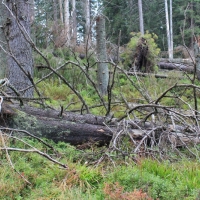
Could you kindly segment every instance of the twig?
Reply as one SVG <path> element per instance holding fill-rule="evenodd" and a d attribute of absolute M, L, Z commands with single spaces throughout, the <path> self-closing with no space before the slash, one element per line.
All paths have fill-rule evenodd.
<path fill-rule="evenodd" d="M 36 139 L 40 142 L 48 147 L 54 151 L 56 150 L 50 145 L 38 137 L 32 134 L 25 130 L 13 129 L 12 128 L 0 127 L 0 131 L 1 130 L 11 131 L 13 135 L 13 132 L 19 132 L 24 133 L 29 136 Z"/>
<path fill-rule="evenodd" d="M 42 156 L 55 163 L 61 166 L 62 166 L 62 167 L 67 169 L 68 167 L 68 166 L 62 163 L 61 163 L 58 161 L 52 158 L 47 154 L 38 150 L 34 148 L 35 149 L 23 149 L 17 148 L 7 147 L 1 148 L 0 146 L 0 150 L 13 151 L 28 152 L 37 153 Z"/>

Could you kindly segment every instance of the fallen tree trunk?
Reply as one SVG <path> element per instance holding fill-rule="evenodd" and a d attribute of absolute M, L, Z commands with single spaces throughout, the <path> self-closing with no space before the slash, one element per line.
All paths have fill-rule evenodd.
<path fill-rule="evenodd" d="M 26 106 L 21 108 L 12 104 L 8 105 L 4 103 L 2 108 L 0 124 L 2 126 L 0 130 L 4 130 L 3 127 L 7 127 L 16 129 L 21 130 L 25 130 L 29 132 L 38 137 L 51 139 L 56 142 L 61 141 L 69 143 L 74 145 L 81 144 L 87 142 L 98 142 L 99 145 L 109 144 L 112 138 L 119 133 L 127 132 L 126 134 L 130 135 L 134 140 L 140 140 L 146 137 L 146 139 L 153 137 L 149 133 L 154 129 L 159 138 L 167 135 L 163 133 L 168 131 L 168 138 L 173 137 L 174 143 L 178 144 L 177 142 L 180 138 L 185 142 L 200 143 L 200 138 L 196 136 L 196 131 L 185 131 L 185 127 L 178 127 L 174 128 L 170 125 L 167 127 L 156 128 L 151 122 L 143 122 L 135 120 L 134 121 L 126 120 L 126 126 L 124 130 L 123 125 L 119 125 L 116 120 L 112 120 L 110 124 L 109 122 L 109 127 L 105 125 L 107 118 L 105 117 L 97 116 L 89 114 L 82 115 L 69 112 L 64 113 L 60 118 L 59 111 L 47 109 L 47 110 Z M 174 140 L 174 135 L 176 136 Z M 179 133 L 179 136 L 176 134 Z"/>
<path fill-rule="evenodd" d="M 174 70 L 178 70 L 183 71 L 188 73 L 192 73 L 194 72 L 194 68 L 192 66 L 188 66 L 186 65 L 173 63 L 167 62 L 160 62 L 159 61 L 158 66 L 160 69 Z"/>
<path fill-rule="evenodd" d="M 65 114 L 61 117 L 58 116 L 59 112 L 52 110 L 46 110 L 30 107 L 17 108 L 17 107 L 13 105 L 8 107 L 4 105 L 2 111 L 2 118 L 0 121 L 1 126 L 24 130 L 31 132 L 34 135 L 38 137 L 42 137 L 46 138 L 51 139 L 56 142 L 61 141 L 76 145 L 77 144 L 83 143 L 88 141 L 97 142 L 101 144 L 109 143 L 112 137 L 112 133 L 110 129 L 103 125 L 104 118 L 92 115 L 80 115 L 72 113 Z"/>
<path fill-rule="evenodd" d="M 172 59 L 166 58 L 160 58 L 159 60 L 160 62 L 169 63 L 182 64 L 190 66 L 193 66 L 194 64 L 195 63 L 191 60 L 193 59 L 188 59 L 176 58 Z"/>
<path fill-rule="evenodd" d="M 131 76 L 137 76 L 146 77 L 150 75 L 155 77 L 156 78 L 168 78 L 168 76 L 166 75 L 160 74 L 146 73 L 138 72 L 134 72 L 128 71 L 127 74 Z"/>

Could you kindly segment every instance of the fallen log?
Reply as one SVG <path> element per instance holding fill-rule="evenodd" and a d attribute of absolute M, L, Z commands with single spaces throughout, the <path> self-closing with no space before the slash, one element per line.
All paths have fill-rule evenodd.
<path fill-rule="evenodd" d="M 160 62 L 159 61 L 158 66 L 160 69 L 174 70 L 178 70 L 183 71 L 188 73 L 192 73 L 194 72 L 194 68 L 191 66 L 189 66 L 181 64 L 173 63 L 164 62 Z"/>
<path fill-rule="evenodd" d="M 96 142 L 101 145 L 109 144 L 111 140 L 115 135 L 124 130 L 129 131 L 126 133 L 130 135 L 135 140 L 140 140 L 144 137 L 148 139 L 147 135 L 156 127 L 150 122 L 142 122 L 142 124 L 140 120 L 126 120 L 126 124 L 127 124 L 125 129 L 116 122 L 118 120 L 113 120 L 109 125 L 109 127 L 105 125 L 107 118 L 105 117 L 98 116 L 87 114 L 82 115 L 68 112 L 63 113 L 63 114 L 60 118 L 59 111 L 47 109 L 44 109 L 26 106 L 22 107 L 19 107 L 13 104 L 8 104 L 3 103 L 0 121 L 1 130 L 4 131 L 3 127 L 7 127 L 16 129 L 21 130 L 25 130 L 38 137 L 50 139 L 56 142 L 63 141 L 75 145 L 82 144 L 86 142 Z M 178 127 L 174 128 L 172 125 L 168 125 L 168 127 L 165 126 L 157 129 L 156 134 L 159 137 L 163 137 L 163 134 L 168 139 L 172 137 L 173 143 L 178 144 L 177 140 L 181 140 L 187 143 L 200 143 L 200 139 L 197 135 L 196 131 L 186 131 L 184 127 Z M 168 134 L 164 134 L 166 131 Z M 179 135 L 176 135 L 178 131 Z"/>
<path fill-rule="evenodd" d="M 50 139 L 56 142 L 61 141 L 69 143 L 74 145 L 86 142 L 88 141 L 97 142 L 100 144 L 104 144 L 109 143 L 112 137 L 112 133 L 110 129 L 103 125 L 104 118 L 92 115 L 78 115 L 73 113 L 63 114 L 63 118 L 58 116 L 59 113 L 60 112 L 48 109 L 47 110 L 30 107 L 27 106 L 20 108 L 14 105 L 3 105 L 1 118 L 0 123 L 1 126 L 24 130 L 31 132 L 34 135 L 38 137 L 42 137 Z"/>
<path fill-rule="evenodd" d="M 150 75 L 155 77 L 156 78 L 168 78 L 168 76 L 163 74 L 158 74 L 150 73 L 136 72 L 128 71 L 127 74 L 131 76 L 137 76 L 146 77 Z"/>
<path fill-rule="evenodd" d="M 160 57 L 159 62 L 169 63 L 182 64 L 184 64 L 189 66 L 193 66 L 194 64 L 195 63 L 191 60 L 193 59 L 188 59 L 176 58 L 172 59 L 166 58 L 161 58 Z"/>

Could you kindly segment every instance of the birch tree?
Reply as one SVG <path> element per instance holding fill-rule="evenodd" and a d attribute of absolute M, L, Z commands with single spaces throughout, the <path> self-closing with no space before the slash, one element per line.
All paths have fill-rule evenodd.
<path fill-rule="evenodd" d="M 143 15 L 142 4 L 142 0 L 138 0 L 138 4 L 139 14 L 139 19 L 140 31 L 143 36 L 144 34 L 144 28 Z"/>
<path fill-rule="evenodd" d="M 172 33 L 173 35 L 172 30 L 172 0 L 170 0 L 170 19 L 171 25 L 169 22 L 168 4 L 168 0 L 165 0 L 165 8 L 166 24 L 167 39 L 168 49 L 169 59 L 173 59 L 173 53 L 172 44 L 173 46 L 172 37 Z"/>
<path fill-rule="evenodd" d="M 170 43 L 171 55 L 170 55 L 173 60 L 173 19 L 172 4 L 172 0 L 170 0 Z"/>

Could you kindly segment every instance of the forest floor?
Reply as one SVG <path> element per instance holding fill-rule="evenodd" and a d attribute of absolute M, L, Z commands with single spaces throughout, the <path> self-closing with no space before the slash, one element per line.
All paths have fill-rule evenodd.
<path fill-rule="evenodd" d="M 88 149 L 79 149 L 62 142 L 55 144 L 49 140 L 48 143 L 54 146 L 57 153 L 49 149 L 44 145 L 37 141 L 25 139 L 26 143 L 42 151 L 47 153 L 60 162 L 67 165 L 67 169 L 64 168 L 35 153 L 17 152 L 13 151 L 9 153 L 9 157 L 14 167 L 12 168 L 7 156 L 1 150 L 0 175 L 0 199 L 5 200 L 15 199 L 32 200 L 56 199 L 63 200 L 69 199 L 73 200 L 96 199 L 111 199 L 115 200 L 128 199 L 167 199 L 198 199 L 200 192 L 200 165 L 199 160 L 187 157 L 186 155 L 180 159 L 175 154 L 171 156 L 171 160 L 161 161 L 153 159 L 136 156 L 134 161 L 128 156 L 123 158 L 114 153 L 106 156 L 104 161 L 97 165 L 97 162 L 107 147 L 98 148 L 93 145 Z M 25 144 L 14 139 L 6 144 L 19 148 L 25 148 Z"/>
<path fill-rule="evenodd" d="M 98 147 L 94 144 L 88 143 L 84 146 L 72 146 L 66 143 L 62 142 L 55 143 L 51 141 L 43 139 L 54 148 L 53 149 L 34 139 L 26 138 L 21 139 L 17 138 L 11 134 L 7 135 L 1 131 L 0 144 L 1 149 L 0 154 L 0 199 L 5 200 L 31 200 L 46 200 L 53 199 L 58 200 L 101 200 L 105 199 L 116 200 L 163 199 L 170 200 L 189 199 L 187 200 L 199 199 L 200 193 L 200 162 L 199 155 L 200 145 L 190 146 L 175 148 L 171 146 L 164 154 L 162 150 L 155 146 L 150 151 L 159 153 L 156 156 L 140 154 L 141 153 L 121 154 L 116 150 L 110 149 L 106 146 Z M 144 91 L 146 96 L 149 96 L 153 103 L 160 99 L 159 106 L 177 109 L 184 111 L 195 107 L 194 98 L 197 104 L 200 104 L 199 81 L 192 82 L 192 75 L 182 74 L 180 79 L 180 72 L 169 71 L 166 78 L 157 78 L 152 75 L 144 77 L 136 76 L 131 76 L 128 78 L 124 73 L 118 73 L 112 92 L 113 103 L 111 107 L 115 118 L 119 118 L 129 111 L 132 104 L 142 104 L 145 109 L 148 102 L 144 99 Z M 46 100 L 46 104 L 57 109 L 63 108 L 68 111 L 80 111 L 82 105 L 76 95 L 58 78 L 52 77 L 38 84 L 38 88 L 45 97 L 51 97 L 51 100 Z M 85 100 L 90 107 L 91 114 L 105 116 L 106 112 L 103 106 L 99 104 L 100 100 L 94 87 L 85 80 L 85 75 L 70 66 L 67 70 L 63 70 L 63 75 L 65 79 L 72 82 L 74 87 Z M 176 115 L 177 110 L 174 111 L 174 117 L 162 114 L 172 114 L 169 112 L 164 112 L 159 108 L 162 111 L 160 115 L 164 125 L 171 120 L 172 121 L 185 123 L 196 122 L 184 114 Z M 151 110 L 144 109 L 135 111 L 132 116 L 136 116 L 146 120 Z M 132 144 L 125 138 L 124 143 L 120 147 L 122 151 L 127 152 L 133 148 Z M 38 80 L 47 72 L 37 72 Z M 53 160 L 57 160 L 57 163 L 50 161 L 45 155 L 49 155 Z M 26 149 L 23 151 L 18 151 L 15 149 Z M 197 90 L 194 96 L 194 89 Z M 38 152 L 45 152 L 39 155 Z M 7 147 L 14 148 L 9 150 Z M 176 87 L 179 83 L 180 87 Z M 67 168 L 63 167 L 65 164 Z M 105 102 L 108 103 L 106 98 Z"/>

